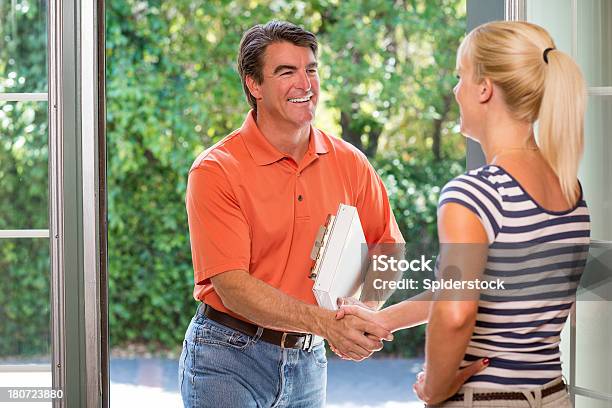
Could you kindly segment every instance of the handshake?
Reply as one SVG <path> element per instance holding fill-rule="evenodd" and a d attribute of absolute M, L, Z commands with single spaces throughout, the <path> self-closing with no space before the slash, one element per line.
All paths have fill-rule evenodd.
<path fill-rule="evenodd" d="M 335 320 L 327 326 L 326 338 L 333 352 L 342 358 L 357 361 L 362 361 L 381 349 L 383 340 L 393 341 L 392 331 L 399 329 L 403 326 L 401 322 L 393 321 L 388 309 L 379 311 L 374 308 L 375 304 L 365 304 L 351 298 L 339 298 L 338 302 L 339 308 L 335 315 Z M 469 378 L 485 368 L 489 365 L 489 360 L 485 357 L 457 370 L 450 378 L 450 381 L 442 393 L 433 398 L 426 392 L 426 382 L 427 376 L 426 365 L 423 366 L 423 370 L 418 373 L 413 389 L 418 398 L 430 404 L 435 399 L 437 403 L 455 394 Z M 421 307 L 416 314 L 421 314 L 428 309 L 429 302 L 419 302 Z M 424 316 L 417 316 L 415 321 L 424 320 Z"/>
<path fill-rule="evenodd" d="M 335 315 L 335 319 L 327 324 L 323 331 L 332 351 L 341 358 L 357 361 L 361 361 L 371 356 L 375 351 L 379 351 L 383 346 L 382 340 L 393 341 L 393 336 L 389 322 L 385 321 L 384 317 L 374 309 L 374 305 L 365 304 L 351 298 L 338 298 L 338 304 L 339 308 Z"/>

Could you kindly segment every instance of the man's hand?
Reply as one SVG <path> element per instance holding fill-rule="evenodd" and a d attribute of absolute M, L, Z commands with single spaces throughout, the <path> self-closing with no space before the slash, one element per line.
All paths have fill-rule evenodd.
<path fill-rule="evenodd" d="M 387 330 L 375 323 L 367 321 L 356 316 L 345 316 L 342 320 L 332 320 L 327 326 L 325 336 L 334 352 L 344 358 L 349 358 L 356 361 L 361 361 L 382 348 L 382 340 L 392 341 L 393 335 Z"/>
<path fill-rule="evenodd" d="M 335 315 L 337 320 L 343 319 L 345 315 L 355 315 L 364 320 L 369 320 L 380 325 L 384 328 L 387 328 L 374 318 L 376 309 L 379 305 L 379 302 L 367 302 L 363 303 L 356 299 L 352 298 L 338 298 L 337 303 L 340 308 Z M 346 360 L 351 360 L 350 357 L 340 352 L 334 344 L 328 340 L 329 345 L 331 350 L 339 357 Z M 375 336 L 366 332 L 366 337 L 376 341 L 380 340 Z M 361 309 L 365 311 L 364 313 L 360 313 Z"/>

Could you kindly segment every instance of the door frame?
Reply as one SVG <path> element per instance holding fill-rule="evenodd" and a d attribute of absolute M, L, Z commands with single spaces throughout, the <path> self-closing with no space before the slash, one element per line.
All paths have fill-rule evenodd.
<path fill-rule="evenodd" d="M 108 378 L 107 247 L 106 188 L 104 29 L 104 0 L 50 0 L 48 6 L 49 106 L 49 181 L 51 288 L 52 388 L 63 390 L 63 398 L 54 400 L 53 407 L 108 407 Z"/>

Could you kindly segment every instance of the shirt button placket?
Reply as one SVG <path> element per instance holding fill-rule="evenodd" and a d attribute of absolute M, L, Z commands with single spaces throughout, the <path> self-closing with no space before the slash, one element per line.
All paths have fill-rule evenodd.
<path fill-rule="evenodd" d="M 307 210 L 304 204 L 305 197 L 304 195 L 304 191 L 302 187 L 301 171 L 297 171 L 296 174 L 296 215 L 299 217 L 303 217 L 307 214 Z"/>
<path fill-rule="evenodd" d="M 297 186 L 297 199 L 299 202 L 303 201 L 304 198 L 301 192 L 301 184 L 299 180 L 297 180 L 296 184 Z M 298 179 L 300 178 L 301 174 L 301 171 L 297 171 L 296 175 Z"/>

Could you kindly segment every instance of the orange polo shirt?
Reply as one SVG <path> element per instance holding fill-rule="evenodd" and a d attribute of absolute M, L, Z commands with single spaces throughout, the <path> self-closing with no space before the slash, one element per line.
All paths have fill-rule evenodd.
<path fill-rule="evenodd" d="M 367 243 L 385 243 L 404 242 L 389 205 L 388 196 L 380 178 L 360 151 L 348 143 L 311 128 L 308 150 L 299 164 L 279 151 L 267 141 L 258 128 L 251 111 L 241 127 L 198 156 L 189 173 L 186 198 L 195 281 L 194 297 L 221 311 L 237 316 L 224 307 L 210 280 L 212 276 L 228 271 L 240 269 L 293 297 L 310 304 L 317 304 L 312 291 L 314 281 L 308 278 L 312 262 L 309 256 L 319 227 L 325 223 L 328 214 L 335 214 L 340 203 L 357 207 Z"/>

